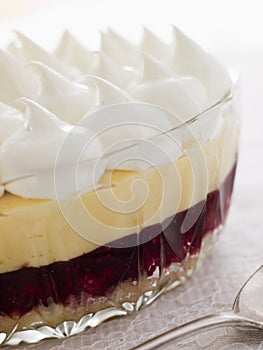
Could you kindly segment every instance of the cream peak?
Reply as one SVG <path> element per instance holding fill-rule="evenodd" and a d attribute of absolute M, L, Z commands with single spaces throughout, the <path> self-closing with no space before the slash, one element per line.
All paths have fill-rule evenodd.
<path fill-rule="evenodd" d="M 78 157 L 82 156 L 82 160 L 89 160 L 94 158 L 102 153 L 102 147 L 99 140 L 94 138 L 94 134 L 87 128 L 76 126 L 72 126 L 64 122 L 44 108 L 31 100 L 25 98 L 20 100 L 25 104 L 27 120 L 24 125 L 19 131 L 8 138 L 0 147 L 0 171 L 3 182 L 7 191 L 25 198 L 51 198 L 56 199 L 57 188 L 54 181 L 55 172 L 59 179 L 60 183 L 63 183 L 63 190 L 59 194 L 59 198 L 66 198 L 69 194 L 74 194 L 77 189 L 73 178 L 78 164 Z M 94 173 L 95 161 L 91 162 L 85 162 L 81 164 L 81 190 L 89 190 L 95 186 L 104 169 L 102 165 L 98 172 Z M 63 156 L 57 163 L 57 160 L 66 141 L 66 152 L 62 152 Z M 10 182 L 10 179 L 17 179 L 19 180 Z M 95 174 L 95 181 L 92 174 Z"/>
<path fill-rule="evenodd" d="M 29 65 L 40 74 L 41 85 L 39 94 L 36 99 L 38 103 L 44 106 L 61 119 L 71 124 L 76 124 L 96 103 L 96 95 L 93 89 L 81 84 L 73 82 L 59 73 L 47 66 L 39 62 L 33 62 Z"/>
<path fill-rule="evenodd" d="M 25 67 L 22 63 L 9 53 L 0 50 L 0 77 L 1 75 L 0 84 L 0 99 L 7 104 L 15 107 L 15 100 L 23 96 L 35 98 L 38 88 L 38 82 L 36 78 L 27 67 Z"/>
<path fill-rule="evenodd" d="M 14 54 L 20 51 L 20 57 L 23 59 L 24 63 L 28 63 L 30 61 L 40 61 L 45 64 L 64 75 L 68 76 L 70 78 L 75 78 L 77 74 L 72 68 L 68 67 L 62 62 L 54 55 L 46 51 L 20 32 L 15 32 L 19 47 L 17 47 L 17 50 L 14 50 Z"/>
<path fill-rule="evenodd" d="M 80 70 L 81 73 L 84 74 L 88 73 L 88 68 L 90 60 L 92 55 L 90 51 L 81 44 L 70 32 L 66 30 L 63 34 L 57 47 L 55 51 L 55 55 L 61 60 L 68 65 L 72 66 Z"/>
<path fill-rule="evenodd" d="M 106 33 L 101 32 L 101 40 L 100 51 L 111 57 L 118 65 L 125 67 L 130 67 L 137 68 L 139 63 L 138 58 L 138 49 L 127 40 L 122 37 L 116 33 L 112 29 L 108 29 Z"/>
<path fill-rule="evenodd" d="M 57 132 L 62 132 L 64 133 L 69 131 L 72 126 L 56 117 L 55 115 L 45 108 L 36 102 L 30 99 L 26 98 L 22 98 L 17 101 L 24 105 L 25 111 L 25 115 L 26 123 L 25 125 L 28 132 L 33 133 L 38 133 L 41 135 L 49 134 L 47 135 L 57 134 Z"/>
<path fill-rule="evenodd" d="M 167 58 L 171 56 L 171 48 L 160 39 L 151 31 L 148 28 L 144 27 L 143 30 L 143 37 L 141 47 L 142 52 L 146 52 L 156 58 L 160 61 L 164 61 L 164 63 L 167 59 Z"/>
<path fill-rule="evenodd" d="M 1 124 L 0 133 L 0 144 L 3 142 L 10 136 L 18 130 L 23 127 L 25 120 L 23 113 L 16 109 L 3 103 L 0 100 L 0 126 Z"/>
<path fill-rule="evenodd" d="M 175 74 L 187 76 L 186 75 L 195 77 L 202 83 L 206 90 L 211 104 L 215 103 L 225 96 L 231 90 L 232 83 L 228 73 L 225 68 L 210 55 L 203 51 L 200 47 L 177 28 L 173 26 L 172 28 L 173 32 L 173 54 L 170 61 L 170 65 Z"/>
<path fill-rule="evenodd" d="M 147 81 L 158 80 L 166 78 L 169 78 L 174 75 L 172 71 L 165 67 L 164 64 L 148 54 L 143 52 L 144 53 L 141 53 L 142 62 L 141 77 L 140 81 Z"/>
<path fill-rule="evenodd" d="M 121 103 L 127 103 L 133 101 L 133 99 L 123 90 L 118 87 L 112 83 L 106 80 L 96 76 L 91 75 L 87 75 L 80 80 L 84 84 L 88 84 L 88 85 L 92 84 L 95 86 L 97 94 L 97 105 L 93 107 L 95 109 L 106 106 Z"/>
<path fill-rule="evenodd" d="M 90 68 L 89 74 L 98 76 L 111 82 L 123 89 L 132 84 L 132 83 L 136 78 L 135 72 L 126 70 L 121 67 L 113 61 L 111 57 L 102 52 L 93 52 L 92 64 Z"/>

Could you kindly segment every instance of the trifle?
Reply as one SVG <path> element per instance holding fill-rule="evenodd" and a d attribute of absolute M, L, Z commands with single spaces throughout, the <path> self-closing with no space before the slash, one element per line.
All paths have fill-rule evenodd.
<path fill-rule="evenodd" d="M 233 110 L 234 79 L 225 68 L 177 29 L 173 27 L 170 45 L 166 44 L 148 29 L 144 29 L 142 43 L 134 45 L 111 30 L 101 34 L 100 49 L 91 52 L 67 31 L 63 35 L 55 52 L 49 53 L 19 32 L 5 51 L 0 51 L 0 236 L 0 343 L 14 345 L 22 341 L 35 342 L 45 338 L 68 336 L 97 325 L 111 317 L 124 315 L 137 310 L 155 300 L 162 292 L 170 290 L 185 280 L 202 261 L 214 238 L 224 225 L 229 208 L 236 168 L 239 122 Z"/>

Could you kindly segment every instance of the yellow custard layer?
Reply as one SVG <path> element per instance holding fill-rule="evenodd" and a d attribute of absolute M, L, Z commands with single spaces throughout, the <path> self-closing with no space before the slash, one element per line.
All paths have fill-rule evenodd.
<path fill-rule="evenodd" d="M 130 234 L 138 232 L 144 227 L 160 222 L 176 213 L 184 210 L 205 199 L 207 194 L 212 191 L 218 189 L 232 168 L 236 161 L 238 137 L 239 132 L 233 123 L 225 122 L 216 137 L 203 144 L 190 146 L 182 156 L 175 161 L 168 164 L 162 164 L 155 168 L 151 167 L 141 172 L 132 172 L 116 170 L 112 173 L 108 171 L 104 174 L 100 181 L 102 188 L 85 194 L 80 198 L 70 198 L 60 203 L 54 200 L 39 200 L 25 199 L 6 193 L 0 200 L 0 273 L 16 270 L 24 266 L 42 266 L 57 261 L 65 261 L 93 250 L 99 246 Z"/>

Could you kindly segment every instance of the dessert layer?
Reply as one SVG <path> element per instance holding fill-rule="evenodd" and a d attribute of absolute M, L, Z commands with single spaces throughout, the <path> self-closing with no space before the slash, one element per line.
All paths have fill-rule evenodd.
<path fill-rule="evenodd" d="M 22 266 L 37 266 L 48 265 L 57 261 L 65 261 L 89 252 L 107 243 L 140 231 L 144 228 L 162 222 L 177 212 L 181 212 L 205 200 L 208 192 L 217 191 L 235 164 L 238 134 L 231 123 L 227 123 L 216 137 L 204 144 L 199 148 L 195 145 L 186 153 L 174 163 L 160 165 L 158 169 L 150 168 L 139 173 L 120 171 L 114 171 L 111 175 L 108 171 L 100 181 L 105 187 L 96 192 L 92 191 L 84 195 L 81 200 L 73 199 L 60 203 L 47 200 L 27 200 L 6 193 L 0 200 L 0 273 L 18 269 Z M 131 201 L 133 188 L 137 202 Z M 203 167 L 202 171 L 198 172 L 198 166 Z M 148 191 L 145 195 L 145 183 Z M 85 233 L 82 237 L 83 229 Z M 147 200 L 143 202 L 146 196 Z"/>
<path fill-rule="evenodd" d="M 194 269 L 198 260 L 198 256 L 190 254 L 184 262 L 184 266 L 178 264 L 174 264 L 165 270 L 164 275 L 160 278 L 156 276 L 149 278 L 145 275 L 140 277 L 140 281 L 138 282 L 128 280 L 121 282 L 110 296 L 106 296 L 87 297 L 84 292 L 82 297 L 77 299 L 72 296 L 70 305 L 56 304 L 51 304 L 47 307 L 43 305 L 39 305 L 24 315 L 16 316 L 0 315 L 0 332 L 5 332 L 9 335 L 14 328 L 21 330 L 26 327 L 36 327 L 43 325 L 48 325 L 52 327 L 56 327 L 61 323 L 65 321 L 80 320 L 84 315 L 91 314 L 95 314 L 109 308 L 115 307 L 123 311 L 123 303 L 137 303 L 145 292 L 155 290 L 159 293 L 159 288 L 163 288 L 167 282 L 170 286 L 172 282 L 181 280 L 189 269 Z M 202 244 L 202 254 L 205 254 L 207 249 L 211 246 L 212 232 L 204 237 Z"/>
<path fill-rule="evenodd" d="M 84 48 L 69 33 L 65 33 L 56 51 L 52 53 L 46 51 L 21 33 L 16 32 L 16 39 L 8 47 L 6 51 L 0 51 L 0 115 L 2 130 L 0 137 L 0 176 L 3 186 L 7 192 L 24 198 L 45 199 L 56 199 L 57 185 L 55 189 L 53 175 L 55 167 L 59 174 L 60 182 L 66 181 L 60 190 L 60 199 L 76 192 L 75 187 L 71 188 L 69 179 L 75 175 L 69 175 L 72 163 L 82 155 L 78 184 L 82 194 L 95 189 L 104 170 L 116 168 L 116 158 L 118 158 L 117 167 L 123 170 L 141 170 L 142 163 L 138 159 L 136 151 L 129 154 L 132 159 L 126 157 L 119 159 L 120 154 L 115 154 L 115 164 L 110 160 L 100 163 L 102 169 L 94 171 L 92 159 L 99 158 L 111 147 L 115 147 L 118 142 L 126 145 L 129 139 L 145 140 L 154 137 L 160 131 L 165 132 L 194 118 L 198 120 L 194 128 L 200 140 L 207 140 L 213 137 L 216 121 L 212 118 L 213 111 L 221 112 L 220 100 L 225 106 L 227 100 L 232 96 L 233 82 L 228 71 L 179 30 L 173 27 L 170 45 L 163 43 L 146 29 L 142 42 L 135 45 L 129 42 L 111 30 L 101 36 L 100 48 L 96 51 L 90 51 Z M 173 148 L 173 159 L 180 155 L 181 147 L 186 141 L 181 136 L 185 131 L 181 126 L 176 143 L 177 147 L 166 146 L 161 142 L 156 145 L 165 148 Z M 60 163 L 57 157 L 61 152 L 63 156 Z M 70 151 L 60 152 L 65 146 Z M 142 146 L 137 153 L 143 153 Z M 149 152 L 156 157 L 156 151 Z M 160 56 L 159 51 L 167 53 Z M 196 138 L 190 137 L 191 143 Z M 116 239 L 117 234 L 109 239 Z M 19 98 L 20 105 L 16 102 Z M 29 174 L 34 176 L 24 177 Z"/>
<path fill-rule="evenodd" d="M 0 314 L 14 317 L 22 315 L 41 305 L 47 307 L 53 303 L 60 304 L 74 308 L 84 300 L 91 300 L 112 295 L 119 284 L 127 280 L 138 282 L 141 276 L 152 277 L 159 277 L 164 270 L 174 263 L 181 263 L 189 255 L 193 255 L 199 251 L 203 237 L 224 223 L 229 208 L 235 172 L 235 166 L 219 189 L 208 194 L 206 201 L 200 202 L 188 210 L 180 212 L 160 224 L 156 224 L 143 229 L 139 234 L 134 234 L 120 239 L 119 244 L 120 248 L 115 248 L 116 242 L 112 245 L 102 246 L 90 252 L 70 260 L 57 262 L 41 267 L 23 267 L 16 271 L 8 272 L 0 274 Z M 189 220 L 194 219 L 194 224 L 186 231 L 182 233 L 182 224 L 190 213 Z M 202 213 L 196 218 L 194 213 Z"/>

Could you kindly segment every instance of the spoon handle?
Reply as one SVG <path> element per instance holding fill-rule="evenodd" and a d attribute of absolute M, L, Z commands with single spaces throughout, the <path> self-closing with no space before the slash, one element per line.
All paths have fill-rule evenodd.
<path fill-rule="evenodd" d="M 163 349 L 163 347 L 159 348 L 159 347 L 172 341 L 196 331 L 202 330 L 207 328 L 211 328 L 218 327 L 226 325 L 237 326 L 246 326 L 254 328 L 258 328 L 263 327 L 258 322 L 245 318 L 234 313 L 221 313 L 217 314 L 214 314 L 197 319 L 181 325 L 165 332 L 151 339 L 136 347 L 130 350 L 142 350 Z"/>

